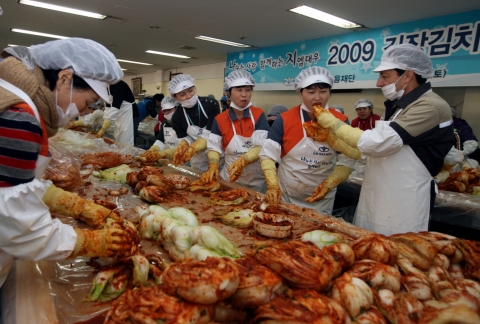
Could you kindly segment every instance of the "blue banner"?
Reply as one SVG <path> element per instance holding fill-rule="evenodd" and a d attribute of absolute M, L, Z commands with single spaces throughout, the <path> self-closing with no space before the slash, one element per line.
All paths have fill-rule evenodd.
<path fill-rule="evenodd" d="M 433 86 L 480 86 L 480 10 L 427 19 L 360 32 L 353 32 L 336 36 L 265 48 L 227 54 L 226 74 L 236 69 L 244 69 L 252 73 L 256 82 L 255 90 L 292 90 L 295 78 L 301 70 L 313 65 L 327 67 L 335 79 L 334 89 L 374 88 L 378 74 L 371 71 L 379 65 L 382 54 L 390 46 L 403 43 L 410 43 L 420 47 L 428 54 L 432 61 L 435 75 L 431 81 Z"/>

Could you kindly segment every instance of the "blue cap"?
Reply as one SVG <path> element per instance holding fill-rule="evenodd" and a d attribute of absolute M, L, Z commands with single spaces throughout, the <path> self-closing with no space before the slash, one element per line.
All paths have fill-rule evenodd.
<path fill-rule="evenodd" d="M 220 101 L 227 102 L 227 97 L 226 96 L 222 96 L 220 100 Z"/>

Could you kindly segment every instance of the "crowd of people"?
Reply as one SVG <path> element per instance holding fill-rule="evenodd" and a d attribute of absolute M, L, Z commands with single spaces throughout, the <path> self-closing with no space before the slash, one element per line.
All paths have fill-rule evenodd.
<path fill-rule="evenodd" d="M 70 227 L 51 217 L 50 210 L 55 201 L 70 194 L 40 179 L 49 161 L 48 140 L 61 127 L 94 125 L 98 128 L 97 137 L 108 135 L 118 141 L 133 144 L 138 123 L 147 116 L 160 119 L 155 144 L 139 157 L 145 161 L 155 161 L 163 158 L 172 159 L 175 165 L 187 163 L 201 174 L 201 181 L 207 183 L 219 179 L 235 182 L 265 194 L 265 202 L 275 205 L 281 200 L 328 214 L 332 213 L 336 187 L 350 175 L 356 160 L 363 155 L 368 160 L 354 224 L 385 235 L 401 232 L 415 232 L 428 230 L 428 221 L 436 192 L 433 178 L 441 170 L 445 156 L 452 148 L 471 156 L 478 153 L 478 142 L 471 129 L 442 98 L 435 94 L 427 81 L 434 73 L 431 61 L 422 49 L 409 44 L 393 45 L 386 50 L 374 72 L 378 73 L 377 85 L 386 98 L 383 118 L 373 113 L 374 104 L 367 98 L 359 99 L 354 106 L 358 116 L 350 123 L 341 106 L 328 106 L 335 78 L 322 66 L 312 66 L 300 71 L 294 82 L 299 104 L 289 109 L 282 105 L 275 105 L 267 111 L 251 102 L 256 80 L 248 71 L 235 70 L 226 77 L 220 102 L 212 96 L 198 96 L 193 77 L 185 74 L 176 75 L 168 84 L 169 96 L 158 94 L 136 103 L 130 87 L 122 80 L 123 73 L 112 53 L 92 40 L 69 38 L 34 46 L 8 48 L 6 57 L 0 64 L 0 133 L 2 137 L 0 169 L 0 286 L 5 279 L 14 258 L 38 260 L 57 260 L 79 256 L 109 256 L 114 252 L 129 248 L 127 235 L 123 230 L 102 227 L 111 211 L 103 210 L 92 215 L 86 209 L 82 219 L 101 228 L 90 232 Z M 92 238 L 103 247 L 98 250 L 89 243 Z"/>

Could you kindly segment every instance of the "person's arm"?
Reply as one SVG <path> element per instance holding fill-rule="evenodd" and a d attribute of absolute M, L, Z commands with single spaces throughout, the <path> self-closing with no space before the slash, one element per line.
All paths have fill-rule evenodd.
<path fill-rule="evenodd" d="M 209 109 L 207 113 L 206 111 L 208 118 L 206 128 L 207 130 L 211 130 L 216 116 L 220 113 L 220 108 L 217 100 L 211 100 L 211 104 L 209 101 Z"/>
<path fill-rule="evenodd" d="M 187 132 L 186 132 L 188 125 L 185 119 L 183 108 L 183 107 L 179 106 L 176 110 L 172 117 L 172 127 L 175 131 L 178 138 L 180 139 L 184 138 L 188 136 Z"/>
<path fill-rule="evenodd" d="M 156 138 L 160 141 L 164 143 L 165 141 L 164 135 L 164 131 L 165 123 L 167 122 L 162 122 L 160 128 L 159 127 L 159 132 Z"/>

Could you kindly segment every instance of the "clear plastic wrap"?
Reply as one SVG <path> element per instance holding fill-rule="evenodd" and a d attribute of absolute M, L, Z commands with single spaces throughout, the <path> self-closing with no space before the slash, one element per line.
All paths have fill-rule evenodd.
<path fill-rule="evenodd" d="M 138 132 L 141 133 L 154 136 L 152 135 L 156 134 L 154 133 L 154 129 L 156 125 L 158 122 L 159 121 L 154 119 L 148 118 L 147 118 L 140 122 L 138 128 Z"/>
<path fill-rule="evenodd" d="M 81 192 L 83 188 L 83 184 L 82 177 L 80 173 L 80 169 L 82 161 L 79 157 L 52 141 L 49 141 L 49 151 L 52 155 L 52 158 L 44 175 L 44 180 L 51 180 L 55 186 L 71 192 Z"/>

